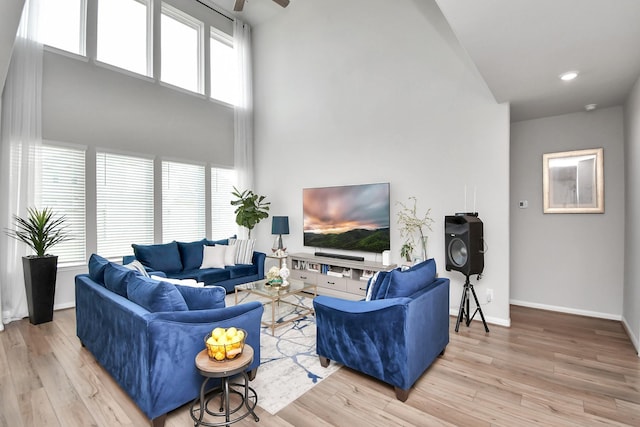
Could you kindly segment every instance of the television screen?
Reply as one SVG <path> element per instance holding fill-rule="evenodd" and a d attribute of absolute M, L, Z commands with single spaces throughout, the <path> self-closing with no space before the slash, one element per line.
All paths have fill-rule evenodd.
<path fill-rule="evenodd" d="M 381 253 L 382 251 L 390 249 L 390 201 L 389 182 L 372 184 L 356 185 L 303 189 L 303 203 L 304 245 L 313 247 Z"/>

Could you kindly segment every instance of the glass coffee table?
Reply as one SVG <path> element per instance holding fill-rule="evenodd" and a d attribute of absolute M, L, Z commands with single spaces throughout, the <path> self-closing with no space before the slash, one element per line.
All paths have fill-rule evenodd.
<path fill-rule="evenodd" d="M 293 279 L 289 281 L 289 285 L 285 287 L 276 287 L 269 285 L 266 279 L 258 281 L 242 284 L 235 286 L 235 304 L 238 304 L 240 294 L 246 292 L 256 296 L 262 299 L 268 299 L 262 304 L 265 308 L 265 316 L 263 317 L 262 324 L 270 328 L 273 336 L 276 327 L 291 323 L 306 316 L 314 313 L 313 306 L 300 305 L 296 297 L 307 293 L 313 299 L 317 294 L 317 285 L 307 284 L 302 281 Z M 270 305 L 271 316 L 269 320 L 268 311 Z"/>

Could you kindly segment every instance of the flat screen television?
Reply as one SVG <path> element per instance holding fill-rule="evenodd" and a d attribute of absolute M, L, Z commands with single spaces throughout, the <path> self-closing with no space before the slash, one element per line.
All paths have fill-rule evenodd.
<path fill-rule="evenodd" d="M 381 253 L 382 251 L 390 249 L 390 198 L 389 183 L 376 183 L 374 184 L 352 185 L 303 189 L 303 204 L 304 246 L 334 249 Z"/>

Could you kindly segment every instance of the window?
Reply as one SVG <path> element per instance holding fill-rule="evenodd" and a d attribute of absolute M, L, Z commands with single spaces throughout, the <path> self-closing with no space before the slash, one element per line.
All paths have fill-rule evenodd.
<path fill-rule="evenodd" d="M 39 40 L 44 44 L 80 55 L 85 55 L 85 35 L 86 13 L 86 0 L 48 0 L 40 2 L 40 15 L 38 19 Z"/>
<path fill-rule="evenodd" d="M 234 206 L 231 205 L 233 187 L 235 183 L 235 171 L 230 169 L 211 168 L 211 194 L 212 216 L 212 240 L 223 239 L 237 234 L 238 227 L 235 221 Z"/>
<path fill-rule="evenodd" d="M 151 33 L 149 0 L 99 0 L 98 5 L 97 36 L 97 60 L 144 75 L 151 76 Z"/>
<path fill-rule="evenodd" d="M 203 23 L 163 3 L 161 21 L 161 81 L 198 93 L 203 93 L 203 80 L 202 61 L 203 53 L 202 48 L 204 27 Z"/>
<path fill-rule="evenodd" d="M 136 157 L 112 153 L 98 152 L 96 156 L 97 229 L 97 250 L 99 254 L 107 258 L 115 259 L 133 253 L 131 243 L 146 244 L 152 244 L 154 239 L 154 201 L 153 160 L 149 158 Z"/>
<path fill-rule="evenodd" d="M 70 240 L 55 245 L 54 252 L 59 258 L 59 265 L 82 263 L 86 263 L 85 200 L 85 150 L 46 143 L 41 146 L 41 185 L 40 206 L 51 208 L 56 215 L 63 215 Z"/>
<path fill-rule="evenodd" d="M 163 229 L 163 241 L 168 242 L 173 240 L 184 241 L 194 241 L 206 237 L 205 218 L 205 170 L 204 166 L 166 161 L 162 161 L 162 204 L 163 214 L 162 219 Z"/>
<path fill-rule="evenodd" d="M 212 29 L 210 39 L 210 63 L 211 97 L 230 104 L 235 104 L 236 100 L 237 70 L 237 65 L 236 54 L 233 45 L 233 41 L 231 37 L 221 33 Z"/>

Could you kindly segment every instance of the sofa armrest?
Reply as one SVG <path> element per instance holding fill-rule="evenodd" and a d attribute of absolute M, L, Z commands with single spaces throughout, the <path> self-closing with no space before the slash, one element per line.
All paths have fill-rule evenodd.
<path fill-rule="evenodd" d="M 266 254 L 261 252 L 254 251 L 253 254 L 252 260 L 252 264 L 256 265 L 258 268 L 258 280 L 260 280 L 264 278 L 264 267 L 266 258 Z"/>

